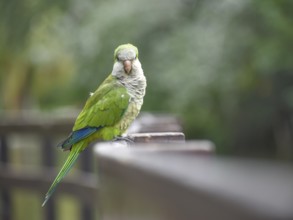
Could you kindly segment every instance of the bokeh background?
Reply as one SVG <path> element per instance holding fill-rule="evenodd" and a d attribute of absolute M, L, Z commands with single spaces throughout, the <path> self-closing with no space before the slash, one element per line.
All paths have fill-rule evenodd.
<path fill-rule="evenodd" d="M 129 42 L 137 45 L 140 51 L 140 58 L 148 80 L 148 88 L 143 111 L 173 113 L 182 119 L 186 136 L 190 139 L 199 138 L 206 138 L 215 142 L 219 152 L 243 154 L 287 159 L 292 157 L 293 59 L 293 13 L 293 3 L 287 0 L 233 1 L 229 0 L 219 1 L 188 0 L 168 1 L 127 1 L 113 0 L 107 1 L 87 0 L 83 1 L 71 0 L 56 1 L 18 0 L 2 0 L 0 10 L 0 106 L 3 115 L 12 111 L 16 114 L 24 110 L 36 109 L 43 111 L 66 107 L 81 108 L 90 91 L 94 90 L 111 71 L 113 60 L 113 51 L 118 44 Z"/>
<path fill-rule="evenodd" d="M 280 160 L 292 161 L 293 155 L 293 0 L 221 0 L 178 0 L 174 1 L 160 0 L 136 1 L 106 0 L 0 0 L 0 99 L 1 119 L 13 116 L 17 117 L 28 111 L 56 115 L 58 111 L 63 113 L 72 109 L 81 109 L 89 93 L 94 90 L 112 70 L 114 48 L 123 43 L 134 43 L 140 50 L 139 56 L 148 81 L 148 87 L 142 111 L 156 113 L 169 113 L 181 119 L 186 139 L 209 139 L 215 143 L 218 154 L 269 158 Z M 40 201 L 34 200 L 36 204 Z"/>

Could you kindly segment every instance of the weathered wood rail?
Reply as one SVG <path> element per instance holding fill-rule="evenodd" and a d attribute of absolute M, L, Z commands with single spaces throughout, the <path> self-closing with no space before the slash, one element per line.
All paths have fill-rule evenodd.
<path fill-rule="evenodd" d="M 98 144 L 95 149 L 100 179 L 100 204 L 103 211 L 101 220 L 110 220 L 149 219 L 156 220 L 191 220 L 195 219 L 216 220 L 293 220 L 293 165 L 281 164 L 268 161 L 220 158 L 213 156 L 205 156 L 214 149 L 209 142 L 196 142 L 183 144 L 159 144 L 137 145 L 132 148 L 119 147 L 106 144 Z"/>
<path fill-rule="evenodd" d="M 130 134 L 126 137 L 134 142 L 127 145 L 125 141 L 109 143 L 98 143 L 93 153 L 91 148 L 82 153 L 80 160 L 80 170 L 75 170 L 75 175 L 66 177 L 58 189 L 57 194 L 69 193 L 78 198 L 80 210 L 80 219 L 91 220 L 95 219 L 95 212 L 98 208 L 101 219 L 108 220 L 141 219 L 164 220 L 185 220 L 193 219 L 220 220 L 241 219 L 260 220 L 264 219 L 273 220 L 293 220 L 293 166 L 288 164 L 279 164 L 268 161 L 220 158 L 213 155 L 214 147 L 212 143 L 208 141 L 185 142 L 184 134 L 180 132 L 180 123 L 176 120 L 164 116 L 138 123 L 133 128 L 132 132 L 142 131 L 155 133 Z M 54 149 L 53 136 L 62 134 L 66 135 L 70 132 L 73 120 L 13 121 L 1 120 L 0 125 L 0 192 L 1 208 L 0 219 L 11 220 L 11 214 L 14 210 L 11 193 L 16 188 L 35 191 L 39 193 L 41 199 L 48 188 L 60 167 L 56 167 L 56 160 L 52 151 Z M 9 137 L 16 132 L 24 135 L 33 133 L 42 140 L 41 145 L 42 170 L 37 170 L 24 166 L 20 169 L 15 169 L 14 165 L 10 163 L 10 147 Z M 43 219 L 58 220 L 56 213 L 56 203 L 59 196 L 55 195 L 45 207 Z M 97 160 L 99 180 L 93 172 L 93 159 Z"/>
<path fill-rule="evenodd" d="M 14 189 L 17 188 L 36 191 L 40 193 L 40 198 L 42 198 L 53 180 L 60 167 L 56 167 L 56 160 L 53 153 L 55 143 L 52 141 L 55 136 L 64 134 L 65 138 L 70 132 L 74 121 L 74 117 L 65 119 L 55 118 L 45 118 L 41 120 L 31 117 L 28 119 L 4 119 L 0 120 L 0 192 L 1 208 L 0 219 L 11 220 L 14 209 L 11 194 Z M 93 220 L 95 217 L 95 201 L 99 192 L 97 177 L 93 172 L 93 160 L 92 147 L 82 153 L 80 160 L 80 171 L 75 170 L 76 175 L 67 177 L 64 179 L 57 189 L 59 194 L 68 193 L 77 197 L 80 202 L 81 212 L 80 219 Z M 31 167 L 22 166 L 21 170 L 15 168 L 10 159 L 10 150 L 9 139 L 12 134 L 19 134 L 23 135 L 32 134 L 38 139 L 42 139 L 41 150 L 41 169 L 36 170 Z M 135 123 L 131 131 L 140 132 L 142 127 L 146 130 L 154 129 L 155 132 L 160 131 L 161 127 L 155 124 L 163 123 L 166 131 L 178 130 L 182 129 L 177 120 L 172 117 L 160 116 L 155 120 L 150 123 L 143 117 L 140 118 L 144 121 L 143 126 L 138 119 Z M 162 142 L 179 141 L 184 141 L 185 138 L 183 133 L 176 133 L 171 132 L 167 133 L 141 134 L 128 136 L 135 142 L 154 142 L 158 141 Z M 56 215 L 56 201 L 59 197 L 53 196 L 48 202 L 44 208 L 44 219 L 52 220 L 59 219 Z M 156 118 L 147 114 L 148 117 Z"/>
<path fill-rule="evenodd" d="M 36 191 L 40 193 L 41 199 L 50 185 L 60 167 L 56 167 L 56 160 L 54 157 L 53 152 L 55 147 L 52 141 L 55 136 L 64 134 L 65 138 L 69 134 L 73 124 L 73 119 L 59 120 L 55 119 L 45 120 L 37 120 L 33 118 L 27 119 L 20 118 L 18 119 L 2 119 L 0 123 L 0 193 L 2 208 L 1 219 L 11 220 L 14 209 L 11 194 L 12 191 L 17 188 Z M 81 170 L 86 172 L 82 172 L 74 178 L 66 178 L 57 191 L 67 192 L 77 196 L 81 202 L 81 216 L 87 219 L 94 219 L 94 212 L 88 209 L 89 200 L 93 198 L 95 194 L 97 185 L 95 175 L 90 173 L 93 165 L 93 161 L 90 150 L 88 150 L 81 156 Z M 28 135 L 34 134 L 35 138 L 41 140 L 41 155 L 32 155 L 35 157 L 37 156 L 41 158 L 42 164 L 40 164 L 41 168 L 39 171 L 23 166 L 21 170 L 15 168 L 10 159 L 10 150 L 9 139 L 13 134 Z M 56 198 L 54 197 L 48 201 L 48 202 L 44 208 L 44 219 L 53 220 L 57 219 L 56 212 Z M 79 181 L 81 177 L 87 181 Z M 91 170 L 88 169 L 90 163 Z"/>

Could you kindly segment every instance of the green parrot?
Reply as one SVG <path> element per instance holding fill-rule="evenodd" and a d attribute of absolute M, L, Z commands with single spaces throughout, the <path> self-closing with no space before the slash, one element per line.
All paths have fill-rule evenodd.
<path fill-rule="evenodd" d="M 94 93 L 91 93 L 83 109 L 78 116 L 73 127 L 72 132 L 67 139 L 60 143 L 58 146 L 65 150 L 70 150 L 69 156 L 46 194 L 45 199 L 42 206 L 44 206 L 55 190 L 58 184 L 70 170 L 81 152 L 94 140 L 112 140 L 120 137 L 127 129 L 139 113 L 142 106 L 146 88 L 146 79 L 138 57 L 138 48 L 131 44 L 124 44 L 116 47 L 114 54 L 114 63 L 112 72 L 97 89 Z"/>

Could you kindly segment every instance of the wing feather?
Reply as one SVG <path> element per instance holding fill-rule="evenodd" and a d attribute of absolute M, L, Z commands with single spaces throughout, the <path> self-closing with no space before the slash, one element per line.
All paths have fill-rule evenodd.
<path fill-rule="evenodd" d="M 129 104 L 130 97 L 125 87 L 119 84 L 115 81 L 111 75 L 104 82 L 87 101 L 85 106 L 77 118 L 74 126 L 73 131 L 79 130 L 86 127 L 99 127 L 112 126 L 116 124 L 120 120 L 123 115 Z"/>

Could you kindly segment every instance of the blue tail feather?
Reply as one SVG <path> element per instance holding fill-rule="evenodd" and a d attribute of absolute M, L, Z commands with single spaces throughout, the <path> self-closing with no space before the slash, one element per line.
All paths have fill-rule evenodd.
<path fill-rule="evenodd" d="M 79 130 L 74 131 L 70 134 L 68 138 L 57 145 L 57 146 L 62 148 L 64 150 L 70 150 L 72 145 L 89 136 L 101 128 L 103 127 L 101 126 L 99 127 L 89 127 L 83 128 Z"/>

